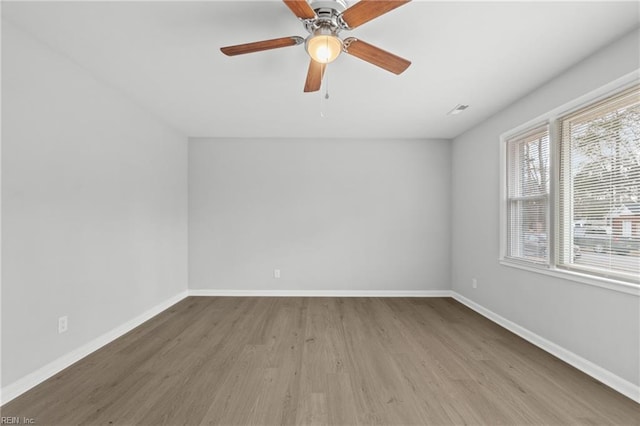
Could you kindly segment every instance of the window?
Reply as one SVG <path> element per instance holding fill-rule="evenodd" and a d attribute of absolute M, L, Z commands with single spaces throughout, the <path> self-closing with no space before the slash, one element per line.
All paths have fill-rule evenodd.
<path fill-rule="evenodd" d="M 634 88 L 582 109 L 561 119 L 560 162 L 560 237 L 559 264 L 564 267 L 594 274 L 640 280 L 640 89 Z M 576 250 L 579 246 L 580 256 L 572 255 Z"/>
<path fill-rule="evenodd" d="M 506 263 L 524 265 L 558 272 L 567 271 L 594 278 L 606 278 L 633 284 L 640 284 L 640 86 L 636 86 L 570 111 L 550 114 L 533 125 L 502 138 L 505 163 L 504 180 L 504 214 L 502 258 Z"/>
<path fill-rule="evenodd" d="M 507 171 L 508 177 L 507 200 L 507 213 L 509 226 L 507 230 L 507 245 L 508 257 L 515 259 L 523 259 L 540 263 L 547 263 L 549 258 L 548 237 L 549 159 L 549 133 L 546 125 L 508 140 L 508 156 Z"/>

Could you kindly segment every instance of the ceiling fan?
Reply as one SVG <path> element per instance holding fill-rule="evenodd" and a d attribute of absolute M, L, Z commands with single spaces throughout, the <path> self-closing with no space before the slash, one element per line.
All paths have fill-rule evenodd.
<path fill-rule="evenodd" d="M 297 45 L 305 43 L 305 48 L 311 59 L 303 92 L 314 92 L 320 89 L 326 65 L 334 60 L 343 52 L 351 55 L 396 74 L 400 74 L 408 68 L 411 62 L 354 37 L 340 38 L 339 33 L 344 30 L 351 30 L 392 10 L 409 2 L 411 0 L 361 0 L 349 8 L 345 0 L 310 0 L 310 3 L 305 0 L 282 0 L 302 22 L 309 35 L 306 39 L 298 36 L 285 37 L 225 47 L 220 49 L 226 56 L 232 56 Z"/>

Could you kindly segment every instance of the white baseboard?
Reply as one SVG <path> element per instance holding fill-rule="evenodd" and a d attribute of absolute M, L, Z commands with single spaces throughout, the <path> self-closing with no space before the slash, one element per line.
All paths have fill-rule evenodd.
<path fill-rule="evenodd" d="M 251 297 L 451 297 L 451 290 L 424 290 L 414 291 L 410 290 L 404 291 L 372 290 L 273 290 L 240 290 L 218 289 L 190 289 L 188 292 L 190 296 L 228 296 Z"/>
<path fill-rule="evenodd" d="M 188 296 L 188 292 L 184 291 L 149 309 L 141 314 L 84 345 L 57 359 L 22 378 L 0 389 L 0 405 L 5 404 L 25 392 L 51 377 L 76 362 L 128 332 Z"/>
<path fill-rule="evenodd" d="M 451 297 L 494 322 L 542 349 L 585 373 L 620 393 L 637 402 L 640 403 L 640 387 L 558 345 L 507 319 L 452 290 Z"/>

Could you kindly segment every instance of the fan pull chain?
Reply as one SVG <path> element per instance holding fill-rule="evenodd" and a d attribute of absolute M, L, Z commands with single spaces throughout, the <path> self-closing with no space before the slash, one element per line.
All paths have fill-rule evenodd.
<path fill-rule="evenodd" d="M 329 98 L 329 82 L 328 67 L 326 67 L 325 72 L 325 95 L 324 97 L 327 101 Z"/>
<path fill-rule="evenodd" d="M 322 90 L 320 90 L 320 104 L 321 108 L 320 115 L 323 118 L 327 117 L 325 112 L 327 106 L 327 102 L 329 98 L 329 87 L 328 66 L 325 70 L 323 81 L 322 83 L 324 86 L 325 91 L 324 96 L 322 94 Z"/>
<path fill-rule="evenodd" d="M 326 89 L 325 99 L 329 99 L 329 92 L 328 90 L 329 86 L 328 67 L 329 66 L 325 66 L 325 91 Z M 330 51 L 329 46 L 329 39 L 328 36 L 325 40 L 326 46 L 325 46 L 327 54 Z"/>

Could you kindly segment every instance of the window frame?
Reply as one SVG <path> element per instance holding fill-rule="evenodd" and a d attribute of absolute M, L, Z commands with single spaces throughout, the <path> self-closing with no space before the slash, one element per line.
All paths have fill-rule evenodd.
<path fill-rule="evenodd" d="M 514 141 L 518 143 L 540 134 L 546 133 L 549 140 L 549 153 L 551 150 L 551 130 L 548 123 L 542 122 L 537 125 L 531 126 L 523 132 L 515 133 L 504 140 L 505 158 L 504 157 L 505 168 L 505 227 L 504 231 L 506 235 L 504 257 L 510 261 L 547 266 L 552 260 L 551 240 L 550 237 L 552 229 L 550 225 L 551 219 L 551 212 L 550 205 L 552 196 L 551 193 L 552 182 L 551 171 L 551 155 L 548 161 L 549 173 L 549 191 L 544 194 L 539 194 L 512 196 L 509 194 L 510 190 L 509 183 L 509 158 L 510 142 Z M 510 206 L 513 202 L 543 200 L 546 205 L 545 213 L 547 241 L 547 261 L 530 259 L 525 259 L 524 256 L 513 256 L 510 252 L 510 245 L 514 239 L 520 239 L 509 232 L 509 228 L 514 229 L 508 221 L 510 209 Z M 521 233 L 522 229 L 517 231 Z"/>
<path fill-rule="evenodd" d="M 561 233 L 560 225 L 563 213 L 560 209 L 560 171 L 561 129 L 562 119 L 582 109 L 636 86 L 640 81 L 640 70 L 636 70 L 616 80 L 520 125 L 500 135 L 499 139 L 500 147 L 500 231 L 499 264 L 603 288 L 640 296 L 640 284 L 622 279 L 578 271 L 561 266 L 559 253 Z M 508 142 L 533 130 L 548 125 L 549 139 L 549 176 L 550 182 L 547 205 L 548 231 L 548 263 L 534 262 L 508 256 L 509 225 L 508 210 L 509 196 L 508 192 L 509 178 L 507 174 L 508 166 Z"/>

